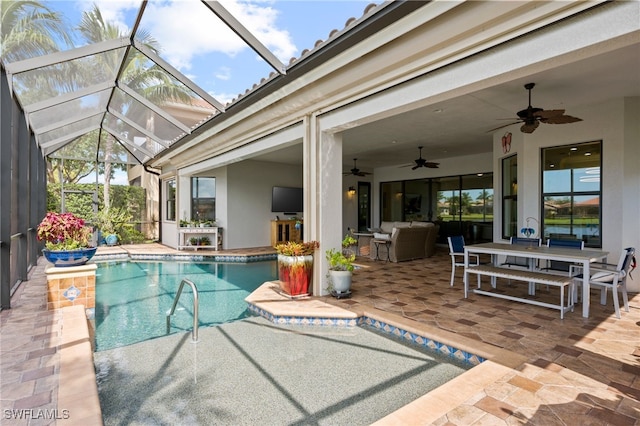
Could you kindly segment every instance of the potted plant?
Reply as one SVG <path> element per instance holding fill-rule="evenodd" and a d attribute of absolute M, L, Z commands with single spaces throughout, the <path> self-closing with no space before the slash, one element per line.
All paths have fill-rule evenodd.
<path fill-rule="evenodd" d="M 45 247 L 43 253 L 47 260 L 57 266 L 75 266 L 84 264 L 93 257 L 96 251 L 96 247 L 91 247 L 89 243 L 92 231 L 90 227 L 86 226 L 83 219 L 71 213 L 62 213 L 48 212 L 39 225 L 37 229 L 37 240 L 45 242 Z"/>
<path fill-rule="evenodd" d="M 329 269 L 328 273 L 329 283 L 329 290 L 332 295 L 339 297 L 349 295 L 352 281 L 352 275 L 354 268 L 355 254 L 349 253 L 344 253 L 342 250 L 332 249 L 326 251 L 326 258 L 329 263 Z"/>
<path fill-rule="evenodd" d="M 354 255 L 358 252 L 357 251 L 358 240 L 355 238 L 349 233 L 347 233 L 344 238 L 342 242 L 343 253 L 348 256 L 352 254 Z"/>
<path fill-rule="evenodd" d="M 97 213 L 94 218 L 94 223 L 98 228 L 107 245 L 112 246 L 116 244 L 120 240 L 120 236 L 118 232 L 125 223 L 131 221 L 132 215 L 127 210 L 111 207 L 102 210 Z"/>
<path fill-rule="evenodd" d="M 279 282 L 282 291 L 288 295 L 293 296 L 309 295 L 309 290 L 312 284 L 313 268 L 313 254 L 319 246 L 319 242 L 315 241 L 301 242 L 289 241 L 275 246 L 278 256 L 278 262 Z"/>

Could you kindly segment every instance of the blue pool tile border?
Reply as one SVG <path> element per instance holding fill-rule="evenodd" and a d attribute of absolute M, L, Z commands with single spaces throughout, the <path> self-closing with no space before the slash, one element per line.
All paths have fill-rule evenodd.
<path fill-rule="evenodd" d="M 447 357 L 454 358 L 462 363 L 474 366 L 481 364 L 487 359 L 477 355 L 437 341 L 421 334 L 411 332 L 377 319 L 364 316 L 356 318 L 334 318 L 275 315 L 248 302 L 248 309 L 255 314 L 261 316 L 278 325 L 302 325 L 333 326 L 352 327 L 365 325 L 371 327 L 384 334 L 388 334 L 397 338 L 401 338 L 406 342 L 437 352 Z"/>
<path fill-rule="evenodd" d="M 386 323 L 383 321 L 365 316 L 361 318 L 361 323 L 373 327 L 379 331 L 402 339 L 405 341 L 440 353 L 451 358 L 454 358 L 466 364 L 474 365 L 478 365 L 487 359 L 477 355 L 437 341 L 426 336 L 408 331 L 399 327 Z"/>
<path fill-rule="evenodd" d="M 300 316 L 278 316 L 271 313 L 248 302 L 248 309 L 255 314 L 261 316 L 278 325 L 301 325 L 330 326 L 354 327 L 359 325 L 360 318 L 340 318 L 322 317 Z"/>
<path fill-rule="evenodd" d="M 204 262 L 208 261 L 232 263 L 247 263 L 273 260 L 277 260 L 277 254 L 245 255 L 208 255 L 186 254 L 135 254 L 124 253 L 120 254 L 94 255 L 93 260 L 98 261 L 121 260 L 137 260 L 170 261 L 181 261 Z"/>

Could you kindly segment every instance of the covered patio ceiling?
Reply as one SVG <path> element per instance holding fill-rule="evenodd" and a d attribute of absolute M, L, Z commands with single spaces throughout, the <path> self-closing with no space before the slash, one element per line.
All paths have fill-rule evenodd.
<path fill-rule="evenodd" d="M 519 76 L 511 81 L 501 82 L 468 94 L 395 115 L 343 131 L 343 171 L 348 172 L 353 166 L 353 158 L 357 158 L 358 168 L 367 172 L 380 167 L 405 167 L 418 157 L 418 146 L 424 146 L 421 155 L 429 161 L 436 161 L 461 156 L 493 152 L 493 129 L 515 121 L 516 112 L 526 107 L 528 100 L 524 84 L 531 82 L 537 83 L 532 92 L 532 106 L 547 109 L 565 109 L 567 114 L 580 116 L 579 110 L 585 106 L 593 105 L 615 98 L 640 97 L 640 46 L 636 44 L 628 47 L 542 71 L 534 71 L 525 76 Z M 302 161 L 302 146 L 293 146 L 283 150 L 258 156 L 256 160 L 277 162 L 300 165 Z M 535 134 L 540 134 L 559 125 L 542 124 Z M 520 125 L 500 131 L 519 132 Z M 427 169 L 419 169 L 414 174 L 420 177 Z M 568 129 L 573 124 L 566 124 Z"/>

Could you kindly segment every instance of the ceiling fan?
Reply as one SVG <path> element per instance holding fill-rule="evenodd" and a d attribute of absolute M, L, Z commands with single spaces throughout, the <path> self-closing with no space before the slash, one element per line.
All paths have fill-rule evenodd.
<path fill-rule="evenodd" d="M 353 159 L 354 163 L 354 167 L 348 172 L 342 174 L 346 176 L 348 175 L 361 176 L 365 176 L 370 174 L 372 173 L 367 172 L 363 172 L 358 169 L 356 165 L 357 158 L 355 158 Z"/>
<path fill-rule="evenodd" d="M 517 112 L 518 121 L 491 130 L 491 131 L 512 125 L 512 124 L 523 123 L 520 129 L 522 133 L 533 133 L 540 123 L 553 124 L 564 124 L 582 121 L 582 119 L 564 114 L 566 110 L 562 109 L 550 110 L 544 110 L 540 108 L 535 108 L 531 106 L 531 90 L 535 87 L 535 83 L 528 83 L 523 86 L 529 93 L 529 103 L 527 108 Z"/>
<path fill-rule="evenodd" d="M 415 164 L 416 165 L 412 167 L 412 171 L 422 167 L 433 168 L 439 168 L 439 163 L 433 162 L 429 162 L 422 158 L 421 153 L 423 146 L 419 146 L 419 154 L 420 152 L 419 158 L 414 160 Z M 412 164 L 407 165 L 408 166 Z"/>

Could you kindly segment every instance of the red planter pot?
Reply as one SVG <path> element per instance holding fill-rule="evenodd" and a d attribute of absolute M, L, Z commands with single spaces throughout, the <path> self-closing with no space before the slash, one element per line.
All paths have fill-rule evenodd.
<path fill-rule="evenodd" d="M 308 295 L 312 286 L 313 266 L 313 255 L 299 256 L 289 256 L 278 254 L 278 267 L 280 286 L 281 290 L 287 294 L 293 296 Z"/>

